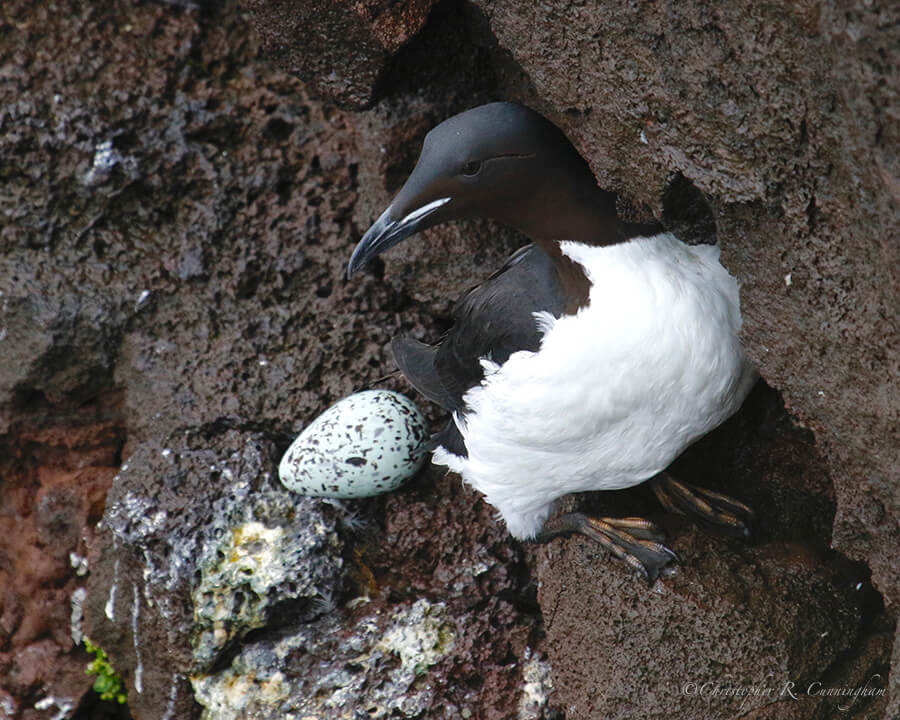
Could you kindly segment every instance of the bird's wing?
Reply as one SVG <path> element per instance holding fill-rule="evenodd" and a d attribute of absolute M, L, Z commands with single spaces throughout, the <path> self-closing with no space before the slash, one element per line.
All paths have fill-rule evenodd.
<path fill-rule="evenodd" d="M 464 411 L 462 398 L 467 390 L 481 381 L 485 375 L 480 359 L 486 358 L 499 365 L 504 364 L 511 354 L 520 350 L 538 351 L 542 338 L 533 314 L 542 310 L 558 317 L 563 313 L 566 303 L 555 267 L 551 259 L 535 245 L 527 245 L 512 255 L 504 265 L 483 283 L 469 291 L 456 304 L 453 311 L 455 323 L 440 344 L 431 346 L 406 338 L 396 339 L 391 346 L 398 366 L 414 387 L 431 400 L 449 411 Z"/>
<path fill-rule="evenodd" d="M 439 345 L 429 345 L 409 337 L 402 337 L 393 339 L 391 346 L 397 366 L 417 391 L 436 404 L 447 410 L 454 410 L 455 399 L 449 394 L 435 368 L 435 362 Z"/>

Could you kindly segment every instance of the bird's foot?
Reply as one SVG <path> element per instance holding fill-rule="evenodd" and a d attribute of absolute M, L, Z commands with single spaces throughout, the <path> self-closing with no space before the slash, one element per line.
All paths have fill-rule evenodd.
<path fill-rule="evenodd" d="M 642 518 L 595 518 L 576 512 L 561 514 L 545 522 L 537 539 L 538 542 L 545 542 L 562 535 L 581 534 L 597 542 L 616 557 L 622 560 L 651 584 L 670 563 L 679 561 L 677 554 L 664 545 L 665 534 L 651 522 Z"/>
<path fill-rule="evenodd" d="M 695 517 L 734 536 L 749 540 L 751 536 L 750 527 L 754 518 L 754 513 L 748 506 L 729 496 L 677 480 L 667 473 L 661 473 L 651 481 L 651 486 L 656 496 L 664 507 L 671 512 Z"/>

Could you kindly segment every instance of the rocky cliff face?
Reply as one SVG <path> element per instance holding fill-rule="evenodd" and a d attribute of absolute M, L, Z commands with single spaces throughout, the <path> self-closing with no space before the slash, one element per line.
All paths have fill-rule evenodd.
<path fill-rule="evenodd" d="M 423 2 L 285 3 L 38 3 L 11 1 L 0 12 L 0 685 L 0 708 L 7 717 L 224 717 L 723 718 L 892 718 L 900 714 L 896 618 L 900 500 L 895 463 L 898 444 L 897 266 L 897 10 L 879 3 L 515 3 L 502 0 Z M 741 413 L 678 461 L 680 474 L 750 502 L 760 515 L 753 546 L 711 535 L 659 514 L 683 560 L 679 573 L 649 589 L 589 544 L 574 538 L 536 549 L 511 542 L 477 495 L 433 468 L 390 497 L 337 504 L 291 497 L 273 479 L 278 458 L 294 434 L 334 400 L 375 383 L 412 394 L 394 371 L 387 344 L 399 333 L 435 340 L 457 294 L 497 266 L 522 238 L 487 221 L 436 228 L 349 283 L 342 274 L 349 251 L 411 169 L 425 131 L 452 112 L 501 97 L 533 105 L 564 128 L 629 217 L 661 220 L 686 238 L 719 239 L 725 264 L 741 280 L 745 342 L 764 379 Z M 89 693 L 83 634 L 107 650 L 128 691 L 128 708 L 112 708 Z M 639 492 L 572 498 L 587 509 L 659 512 Z"/>

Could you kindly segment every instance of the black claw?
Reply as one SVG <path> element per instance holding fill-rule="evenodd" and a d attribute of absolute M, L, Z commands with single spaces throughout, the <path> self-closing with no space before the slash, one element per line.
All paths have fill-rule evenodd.
<path fill-rule="evenodd" d="M 683 564 L 682 560 L 678 554 L 678 553 L 666 547 L 665 550 L 676 564 Z"/>
<path fill-rule="evenodd" d="M 666 473 L 661 473 L 653 482 L 653 490 L 660 501 L 667 509 L 688 515 L 722 531 L 729 535 L 748 541 L 752 539 L 750 525 L 754 518 L 754 513 L 749 507 L 734 498 L 703 488 L 676 480 Z"/>
<path fill-rule="evenodd" d="M 597 542 L 608 551 L 621 559 L 639 575 L 652 585 L 664 569 L 673 562 L 680 562 L 678 555 L 663 544 L 664 534 L 650 522 L 639 518 L 592 518 L 580 513 L 567 513 L 551 519 L 546 522 L 538 539 L 539 542 L 545 542 L 560 535 L 579 533 Z"/>

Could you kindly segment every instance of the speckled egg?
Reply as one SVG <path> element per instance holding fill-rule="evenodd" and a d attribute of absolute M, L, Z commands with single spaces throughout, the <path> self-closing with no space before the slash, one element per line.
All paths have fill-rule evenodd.
<path fill-rule="evenodd" d="M 368 497 L 393 490 L 413 475 L 423 464 L 426 454 L 418 450 L 427 435 L 424 417 L 413 402 L 399 393 L 385 390 L 367 390 L 348 396 L 329 408 L 300 433 L 282 458 L 279 468 L 279 476 L 283 485 L 293 491 L 306 495 L 339 498 Z"/>

